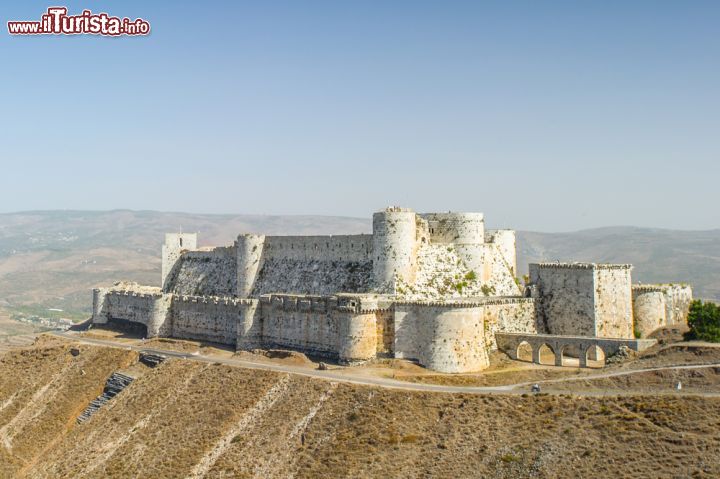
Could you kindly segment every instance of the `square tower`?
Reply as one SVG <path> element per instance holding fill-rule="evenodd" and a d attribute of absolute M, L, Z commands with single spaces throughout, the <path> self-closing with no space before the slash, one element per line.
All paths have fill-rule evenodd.
<path fill-rule="evenodd" d="M 631 275 L 632 266 L 627 264 L 561 263 L 541 263 L 529 265 L 530 281 L 538 300 L 538 324 L 543 333 L 559 335 L 604 337 L 611 338 L 633 338 Z"/>

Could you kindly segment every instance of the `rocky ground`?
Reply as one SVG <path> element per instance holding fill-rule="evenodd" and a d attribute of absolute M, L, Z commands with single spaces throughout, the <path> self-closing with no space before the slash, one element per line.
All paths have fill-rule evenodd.
<path fill-rule="evenodd" d="M 293 375 L 171 358 L 153 369 L 138 363 L 136 351 L 82 345 L 43 336 L 34 347 L 7 352 L 0 359 L 0 477 L 400 477 L 716 477 L 720 476 L 720 399 L 685 394 L 580 396 L 574 390 L 558 395 L 481 395 L 411 392 L 333 382 Z M 101 393 L 108 377 L 115 371 L 130 371 L 136 379 L 83 424 L 76 424 L 77 415 Z M 691 353 L 675 350 L 676 360 Z"/>

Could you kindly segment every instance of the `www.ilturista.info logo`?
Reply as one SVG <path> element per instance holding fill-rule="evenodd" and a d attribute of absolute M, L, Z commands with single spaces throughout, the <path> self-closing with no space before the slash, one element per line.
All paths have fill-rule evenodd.
<path fill-rule="evenodd" d="M 66 15 L 68 11 L 66 7 L 50 7 L 42 16 L 40 21 L 8 21 L 8 31 L 12 35 L 67 34 L 67 35 L 88 34 L 112 36 L 131 35 L 148 35 L 150 31 L 150 24 L 141 18 L 134 20 L 110 16 L 106 13 L 95 14 L 88 10 L 83 10 L 82 14 L 70 16 Z"/>

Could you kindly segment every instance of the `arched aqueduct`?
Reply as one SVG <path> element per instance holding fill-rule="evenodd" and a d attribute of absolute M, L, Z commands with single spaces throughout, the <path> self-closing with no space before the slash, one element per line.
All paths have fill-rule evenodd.
<path fill-rule="evenodd" d="M 654 344 L 655 340 L 605 338 L 574 336 L 542 335 L 515 333 L 496 333 L 498 348 L 515 360 L 522 360 L 519 352 L 523 345 L 529 345 L 532 350 L 531 362 L 541 364 L 541 349 L 545 346 L 554 354 L 554 366 L 563 366 L 563 358 L 570 350 L 579 360 L 579 367 L 588 367 L 588 360 L 600 359 L 597 354 L 597 347 L 601 350 L 605 357 L 609 357 L 619 351 L 620 347 L 624 346 L 635 351 L 641 351 Z"/>

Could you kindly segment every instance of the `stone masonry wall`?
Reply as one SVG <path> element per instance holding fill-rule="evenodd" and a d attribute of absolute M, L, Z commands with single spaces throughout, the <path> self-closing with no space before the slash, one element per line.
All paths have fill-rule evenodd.
<path fill-rule="evenodd" d="M 631 265 L 601 265 L 597 264 L 594 269 L 595 281 L 595 336 L 609 338 L 633 338 L 632 298 L 631 287 Z"/>
<path fill-rule="evenodd" d="M 327 295 L 339 292 L 360 293 L 371 291 L 373 285 L 372 268 L 372 235 L 350 235 L 348 236 L 283 236 L 265 237 L 258 272 L 250 295 L 254 297 L 271 293 L 282 293 Z"/>
<path fill-rule="evenodd" d="M 168 277 L 183 253 L 197 249 L 197 233 L 167 233 L 165 236 L 165 241 L 162 247 L 161 256 L 161 280 L 160 287 L 165 289 Z"/>
<path fill-rule="evenodd" d="M 647 337 L 654 331 L 667 325 L 667 309 L 668 309 L 666 293 L 660 289 L 648 289 L 644 288 L 640 290 L 633 286 L 633 305 L 634 327 L 635 332 L 641 337 Z"/>
<path fill-rule="evenodd" d="M 172 336 L 171 303 L 171 298 L 161 293 L 159 289 L 155 292 L 151 293 L 122 290 L 112 290 L 105 293 L 104 308 L 101 315 L 109 320 L 120 319 L 142 324 L 147 327 L 147 337 L 166 336 Z"/>
<path fill-rule="evenodd" d="M 534 334 L 538 332 L 537 326 L 536 303 L 535 299 L 531 298 L 489 298 L 482 307 L 484 320 L 485 339 L 486 347 L 491 350 L 497 349 L 496 338 L 495 333 L 500 332 Z"/>
<path fill-rule="evenodd" d="M 236 346 L 238 342 L 239 332 L 239 325 L 244 323 L 244 318 L 255 302 L 251 300 L 240 300 L 232 298 L 185 296 L 175 296 L 173 303 L 173 326 L 172 335 L 177 338 L 206 341 Z"/>
<path fill-rule="evenodd" d="M 590 267 L 574 267 L 562 264 L 556 266 L 541 264 L 529 264 L 530 281 L 536 289 L 538 304 L 538 332 L 542 334 L 548 334 L 578 336 L 595 336 L 594 279 L 594 270 Z"/>
<path fill-rule="evenodd" d="M 438 303 L 397 303 L 395 307 L 395 357 L 416 360 L 423 366 L 440 372 L 451 373 L 478 371 L 488 367 L 489 362 L 484 334 L 484 321 L 482 308 L 458 305 L 449 306 Z"/>
<path fill-rule="evenodd" d="M 399 279 L 394 290 L 399 298 L 407 300 L 432 300 L 452 298 L 467 298 L 497 296 L 519 296 L 521 292 L 509 267 L 500 250 L 493 244 L 466 245 L 424 244 L 418 248 L 414 283 L 409 284 Z"/>
<path fill-rule="evenodd" d="M 362 361 L 376 357 L 378 344 L 376 310 L 363 311 L 360 298 L 349 296 L 336 297 L 301 295 L 267 295 L 260 298 L 262 312 L 263 344 L 269 348 L 287 348 L 300 350 L 312 355 L 331 357 L 346 362 Z"/>
<path fill-rule="evenodd" d="M 660 284 L 632 285 L 633 316 L 635 332 L 642 337 L 646 337 L 659 328 L 686 323 L 689 305 L 692 300 L 692 289 L 686 285 Z"/>
<path fill-rule="evenodd" d="M 623 338 L 632 338 L 632 307 L 630 265 L 582 263 L 544 263 L 530 265 L 530 279 L 535 296 L 538 300 L 538 331 L 544 334 Z"/>
<path fill-rule="evenodd" d="M 235 296 L 237 291 L 237 261 L 236 257 L 237 251 L 235 247 L 218 247 L 210 250 L 185 252 L 180 256 L 171 270 L 165 283 L 164 292 L 183 295 L 202 296 Z"/>

